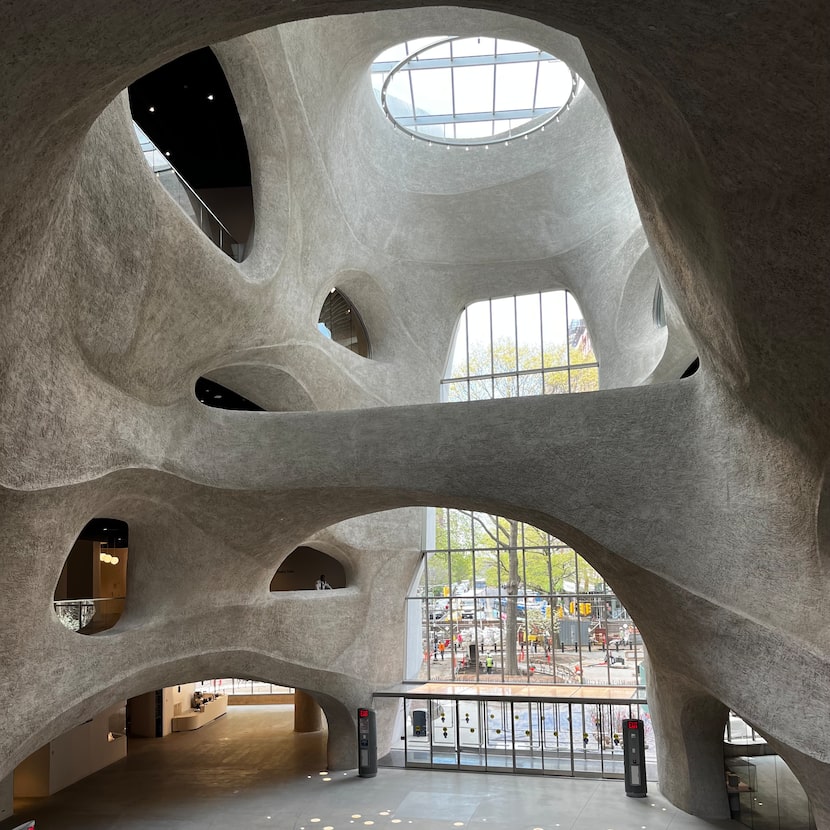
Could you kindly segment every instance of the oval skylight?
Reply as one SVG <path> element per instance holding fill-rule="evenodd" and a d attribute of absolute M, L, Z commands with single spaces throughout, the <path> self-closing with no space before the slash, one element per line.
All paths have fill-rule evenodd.
<path fill-rule="evenodd" d="M 373 88 L 386 114 L 399 128 L 413 137 L 441 144 L 475 145 L 522 136 L 541 128 L 555 118 L 570 102 L 577 90 L 579 79 L 564 62 L 550 54 L 524 43 L 492 37 L 434 37 L 405 42 L 386 50 L 377 57 L 371 68 Z"/>

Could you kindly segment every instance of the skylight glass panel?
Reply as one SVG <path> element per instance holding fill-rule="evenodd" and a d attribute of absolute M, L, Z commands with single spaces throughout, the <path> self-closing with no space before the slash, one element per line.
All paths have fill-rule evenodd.
<path fill-rule="evenodd" d="M 444 38 L 439 38 L 437 43 L 435 38 L 425 38 L 418 42 L 421 44 L 416 49 L 421 49 L 431 43 L 435 44 L 428 52 L 421 56 L 416 56 L 415 60 L 426 59 L 430 60 L 439 59 L 449 59 L 451 56 L 451 47 L 452 41 L 445 40 Z"/>
<path fill-rule="evenodd" d="M 393 62 L 397 63 L 406 58 L 409 52 L 407 43 L 403 43 L 391 47 L 385 50 L 376 57 L 375 61 L 376 63 L 387 62 Z"/>
<path fill-rule="evenodd" d="M 539 62 L 539 76 L 537 90 L 536 107 L 551 108 L 562 105 L 557 103 L 567 98 L 571 90 L 573 81 L 572 74 L 567 65 L 560 61 L 552 60 Z"/>
<path fill-rule="evenodd" d="M 495 106 L 496 110 L 515 110 L 519 109 L 532 110 L 534 106 L 534 99 L 538 61 L 523 63 L 503 64 L 496 66 Z"/>
<path fill-rule="evenodd" d="M 569 103 L 579 87 L 577 76 L 561 61 L 531 45 L 483 36 L 418 39 L 384 50 L 372 66 L 372 82 L 384 110 L 402 131 L 431 142 L 471 145 L 526 135 L 546 125 Z M 402 45 L 406 56 L 394 64 L 388 62 L 401 56 Z"/>
<path fill-rule="evenodd" d="M 465 113 L 491 113 L 493 109 L 493 82 L 494 66 L 470 66 L 455 69 L 454 74 L 456 114 Z"/>
<path fill-rule="evenodd" d="M 446 42 L 447 38 L 443 36 L 433 36 L 429 37 L 419 38 L 406 43 L 407 50 L 406 54 L 410 55 L 432 44 L 438 43 L 442 44 Z M 446 53 L 446 57 L 449 57 L 449 49 L 447 48 Z"/>
<path fill-rule="evenodd" d="M 539 54 L 539 50 L 527 44 L 515 41 L 504 39 L 498 39 L 496 43 L 496 52 L 498 55 L 511 54 L 527 54 L 530 56 L 535 56 Z"/>
<path fill-rule="evenodd" d="M 493 135 L 494 123 L 492 120 L 482 121 L 461 122 L 455 123 L 455 135 L 457 139 L 475 139 L 484 136 L 488 137 Z"/>
<path fill-rule="evenodd" d="M 460 38 L 452 42 L 452 53 L 454 59 L 460 57 L 469 56 L 496 55 L 495 43 L 495 39 L 484 37 Z"/>
<path fill-rule="evenodd" d="M 444 69 L 423 69 L 410 72 L 411 80 L 416 106 L 416 115 L 446 115 L 451 116 L 453 111 L 451 71 L 448 67 Z"/>

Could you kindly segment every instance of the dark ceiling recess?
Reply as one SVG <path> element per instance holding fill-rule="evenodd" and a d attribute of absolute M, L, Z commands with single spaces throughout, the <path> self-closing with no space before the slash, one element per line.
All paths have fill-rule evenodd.
<path fill-rule="evenodd" d="M 109 518 L 94 518 L 83 529 L 79 535 L 79 539 L 103 542 L 108 543 L 109 547 L 115 547 L 124 548 L 128 547 L 128 526 L 126 522 Z"/>
<path fill-rule="evenodd" d="M 245 411 L 265 411 L 263 408 L 229 389 L 213 381 L 200 377 L 197 381 L 195 387 L 195 393 L 198 400 L 207 406 L 228 410 Z"/>
<path fill-rule="evenodd" d="M 251 187 L 251 175 L 246 141 L 235 103 L 220 64 L 210 48 L 203 48 L 178 58 L 134 82 L 129 89 L 129 100 L 133 118 L 159 150 L 169 154 L 170 163 L 194 189 L 237 187 Z"/>
<path fill-rule="evenodd" d="M 689 377 L 693 375 L 698 371 L 700 364 L 699 358 L 695 358 L 695 359 L 684 372 L 681 376 L 681 378 L 685 378 Z"/>

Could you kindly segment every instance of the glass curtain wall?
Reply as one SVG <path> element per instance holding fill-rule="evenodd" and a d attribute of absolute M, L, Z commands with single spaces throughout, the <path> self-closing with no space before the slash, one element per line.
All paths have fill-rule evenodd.
<path fill-rule="evenodd" d="M 551 291 L 476 302 L 465 308 L 459 319 L 442 390 L 442 400 L 453 402 L 547 394 L 593 391 L 599 388 L 598 362 L 584 317 L 575 298 L 568 291 Z"/>
<path fill-rule="evenodd" d="M 395 766 L 530 773 L 579 777 L 622 778 L 624 773 L 622 741 L 623 721 L 629 718 L 643 718 L 646 725 L 646 771 L 648 780 L 656 780 L 654 742 L 644 705 L 638 702 L 582 700 L 517 700 L 509 698 L 447 699 L 403 697 L 403 746 L 394 748 L 384 760 L 384 765 Z"/>
<path fill-rule="evenodd" d="M 639 634 L 622 605 L 594 569 L 571 548 L 538 528 L 504 517 L 469 511 L 437 509 L 427 522 L 429 532 L 420 580 L 408 602 L 414 605 L 408 618 L 421 620 L 422 660 L 408 659 L 412 680 L 456 680 L 636 686 L 644 682 L 640 675 L 643 653 Z M 599 368 L 588 327 L 575 297 L 563 290 L 485 300 L 466 307 L 459 318 L 442 389 L 442 400 L 454 402 L 533 395 L 582 392 L 599 389 Z"/>
<path fill-rule="evenodd" d="M 411 681 L 454 681 L 635 686 L 644 684 L 641 669 L 644 654 L 639 632 L 623 606 L 596 571 L 570 547 L 536 527 L 504 517 L 452 509 L 436 509 L 435 547 L 424 553 L 424 564 L 415 591 L 406 601 L 418 609 L 414 617 L 420 619 L 423 659 L 406 662 L 418 671 Z"/>
<path fill-rule="evenodd" d="M 196 685 L 196 690 L 205 693 L 233 695 L 288 695 L 294 692 L 293 688 L 278 685 L 260 681 L 238 678 L 217 678 L 206 680 L 201 680 Z"/>

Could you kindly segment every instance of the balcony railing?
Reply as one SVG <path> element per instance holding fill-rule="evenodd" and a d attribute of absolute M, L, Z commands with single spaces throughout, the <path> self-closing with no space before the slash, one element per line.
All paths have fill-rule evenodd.
<path fill-rule="evenodd" d="M 244 255 L 244 245 L 236 240 L 227 228 L 175 168 L 168 159 L 152 142 L 134 121 L 135 132 L 146 161 L 162 185 L 176 202 L 212 242 L 237 262 L 241 262 Z"/>
<path fill-rule="evenodd" d="M 123 596 L 113 598 L 88 598 L 54 601 L 54 609 L 58 618 L 65 627 L 73 631 L 83 634 L 92 634 L 109 629 L 115 625 L 123 612 L 125 601 Z"/>

